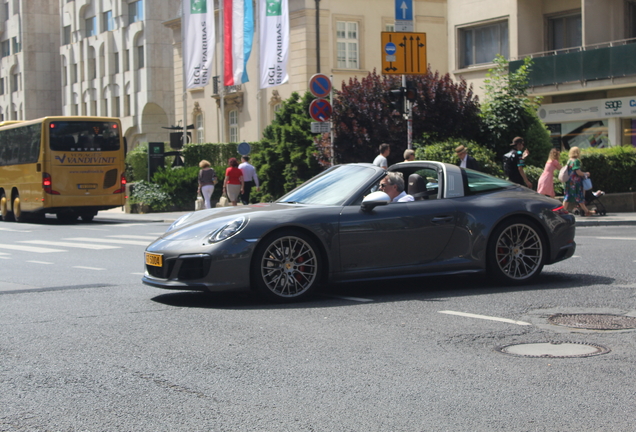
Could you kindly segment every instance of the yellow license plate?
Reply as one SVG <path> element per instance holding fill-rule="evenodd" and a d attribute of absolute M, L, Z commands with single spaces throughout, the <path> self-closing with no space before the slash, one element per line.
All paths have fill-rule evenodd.
<path fill-rule="evenodd" d="M 158 254 L 148 253 L 146 251 L 145 256 L 146 260 L 146 264 L 151 266 L 162 267 L 162 255 Z"/>

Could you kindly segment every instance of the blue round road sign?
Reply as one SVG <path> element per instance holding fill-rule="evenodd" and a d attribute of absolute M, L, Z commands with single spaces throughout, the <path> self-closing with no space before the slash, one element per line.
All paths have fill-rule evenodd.
<path fill-rule="evenodd" d="M 309 90 L 314 96 L 318 98 L 322 98 L 326 97 L 330 94 L 331 90 L 331 82 L 330 78 L 323 74 L 315 74 L 310 78 L 309 85 Z"/>
<path fill-rule="evenodd" d="M 243 156 L 250 154 L 251 149 L 250 145 L 246 142 L 243 142 L 238 145 L 238 152 Z"/>
<path fill-rule="evenodd" d="M 332 112 L 331 104 L 327 100 L 323 99 L 316 99 L 311 102 L 309 109 L 310 116 L 317 122 L 323 122 L 329 120 Z"/>
<path fill-rule="evenodd" d="M 395 54 L 396 50 L 396 46 L 394 43 L 390 42 L 388 42 L 385 46 L 385 52 L 389 55 L 391 55 Z"/>

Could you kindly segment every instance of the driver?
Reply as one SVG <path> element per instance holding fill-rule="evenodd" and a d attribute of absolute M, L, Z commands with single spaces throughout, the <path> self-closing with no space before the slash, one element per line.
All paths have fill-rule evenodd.
<path fill-rule="evenodd" d="M 387 194 L 391 198 L 391 202 L 409 202 L 414 201 L 414 197 L 407 194 L 404 190 L 405 185 L 402 173 L 398 172 L 390 172 L 379 182 L 379 189 Z"/>

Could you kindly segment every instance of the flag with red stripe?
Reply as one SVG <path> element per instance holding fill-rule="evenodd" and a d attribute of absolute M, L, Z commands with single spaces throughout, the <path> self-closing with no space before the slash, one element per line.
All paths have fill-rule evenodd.
<path fill-rule="evenodd" d="M 254 21 L 252 0 L 223 0 L 224 9 L 223 13 L 224 33 L 224 84 L 227 86 L 238 85 L 249 81 L 246 68 L 249 57 L 252 49 L 254 30 Z"/>

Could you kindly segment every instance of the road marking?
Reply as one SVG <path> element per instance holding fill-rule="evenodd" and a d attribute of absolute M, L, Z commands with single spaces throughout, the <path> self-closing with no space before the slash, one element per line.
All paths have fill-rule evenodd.
<path fill-rule="evenodd" d="M 24 251 L 28 252 L 43 253 L 66 252 L 66 250 L 55 249 L 38 247 L 33 246 L 21 245 L 8 245 L 4 244 L 0 246 L 0 248 L 5 249 Z"/>
<path fill-rule="evenodd" d="M 0 256 L 0 260 L 1 259 L 9 260 L 13 258 L 10 257 Z"/>
<path fill-rule="evenodd" d="M 118 246 L 102 245 L 94 244 L 78 243 L 62 242 L 56 241 L 34 240 L 29 240 L 27 241 L 20 241 L 20 243 L 24 243 L 55 246 L 60 246 L 74 248 L 89 249 L 94 250 L 107 249 L 111 249 L 122 248 Z"/>
<path fill-rule="evenodd" d="M 122 240 L 113 239 L 93 238 L 87 238 L 82 237 L 78 238 L 66 238 L 62 240 L 83 241 L 94 242 L 109 243 L 122 244 L 133 245 L 148 246 L 150 242 L 146 241 Z"/>
<path fill-rule="evenodd" d="M 346 300 L 361 302 L 371 302 L 374 300 L 370 299 L 360 298 L 355 297 L 351 297 L 334 295 L 325 295 L 325 297 L 329 297 L 334 298 Z"/>
<path fill-rule="evenodd" d="M 632 237 L 611 237 L 591 236 L 576 236 L 577 239 L 581 238 L 590 239 L 614 240 L 627 240 L 636 241 L 636 238 Z"/>
<path fill-rule="evenodd" d="M 82 269 L 93 270 L 102 271 L 107 269 L 101 268 L 90 267 L 82 266 L 73 266 L 73 268 Z"/>
<path fill-rule="evenodd" d="M 145 274 L 146 273 L 142 273 L 136 272 L 138 273 L 130 273 L 133 275 L 139 275 L 144 276 Z"/>
<path fill-rule="evenodd" d="M 27 262 L 39 264 L 43 264 L 50 265 L 55 264 L 50 262 L 37 261 L 33 260 L 30 260 L 28 261 Z"/>
<path fill-rule="evenodd" d="M 73 229 L 78 230 L 84 230 L 101 231 L 108 231 L 110 230 L 104 229 L 95 228 L 77 227 L 73 227 Z"/>
<path fill-rule="evenodd" d="M 130 235 L 112 235 L 107 237 L 114 238 L 132 239 L 141 240 L 146 240 L 153 241 L 157 239 L 157 236 L 150 236 Z"/>
<path fill-rule="evenodd" d="M 526 322 L 513 320 L 509 319 L 489 316 L 461 312 L 451 311 L 438 311 L 439 313 L 462 316 L 472 318 L 504 322 L 519 325 L 533 325 Z"/>
<path fill-rule="evenodd" d="M 23 230 L 8 228 L 0 227 L 0 231 L 18 232 L 23 232 L 28 233 L 33 231 L 27 230 Z"/>

